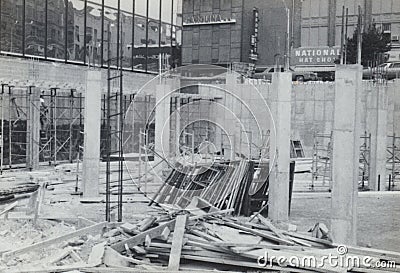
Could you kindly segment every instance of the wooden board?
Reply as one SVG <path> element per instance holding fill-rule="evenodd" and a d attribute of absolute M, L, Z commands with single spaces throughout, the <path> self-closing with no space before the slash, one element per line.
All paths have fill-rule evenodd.
<path fill-rule="evenodd" d="M 147 230 L 139 234 L 127 239 L 112 245 L 111 247 L 115 250 L 119 252 L 121 252 L 125 250 L 125 244 L 126 244 L 130 247 L 137 245 L 138 245 L 144 242 L 147 235 L 153 238 L 160 236 L 165 228 L 166 227 L 168 227 L 171 231 L 174 229 L 175 225 L 175 219 L 174 219 L 155 227 Z"/>
<path fill-rule="evenodd" d="M 0 210 L 0 215 L 4 214 L 16 207 L 18 205 L 18 201 L 16 201 L 8 205 L 1 211 Z"/>
<path fill-rule="evenodd" d="M 185 230 L 187 220 L 187 216 L 185 215 L 178 215 L 176 219 L 175 228 L 173 235 L 172 241 L 172 245 L 169 260 L 168 269 L 171 270 L 179 270 L 180 260 Z"/>
<path fill-rule="evenodd" d="M 29 246 L 20 248 L 3 254 L 3 259 L 8 259 L 16 255 L 22 254 L 31 251 L 49 246 L 55 244 L 60 243 L 66 240 L 79 236 L 85 235 L 91 233 L 97 233 L 107 226 L 107 222 L 103 222 L 98 224 L 97 224 L 71 232 L 61 236 L 43 241 Z"/>

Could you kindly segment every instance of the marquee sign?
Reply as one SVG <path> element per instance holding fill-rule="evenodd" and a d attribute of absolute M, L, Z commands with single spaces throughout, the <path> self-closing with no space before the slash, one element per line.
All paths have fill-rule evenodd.
<path fill-rule="evenodd" d="M 213 15 L 208 15 L 204 16 L 200 15 L 191 16 L 187 18 L 183 21 L 183 26 L 195 26 L 203 25 L 224 24 L 232 24 L 236 23 L 236 19 L 230 18 L 223 18 L 221 15 L 217 14 L 211 14 Z"/>
<path fill-rule="evenodd" d="M 257 61 L 258 59 L 258 43 L 259 39 L 258 35 L 259 21 L 259 12 L 257 8 L 254 8 L 253 11 L 253 33 L 251 36 L 250 50 L 249 59 L 253 61 Z"/>
<path fill-rule="evenodd" d="M 302 47 L 293 49 L 291 55 L 291 59 L 290 61 L 291 65 L 309 65 L 307 66 L 316 65 L 333 65 L 336 59 L 340 58 L 340 47 L 334 46 L 336 47 Z"/>

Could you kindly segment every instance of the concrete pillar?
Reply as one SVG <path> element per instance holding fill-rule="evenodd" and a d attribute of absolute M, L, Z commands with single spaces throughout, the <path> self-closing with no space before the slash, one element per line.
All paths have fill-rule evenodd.
<path fill-rule="evenodd" d="M 270 165 L 269 188 L 269 203 L 268 216 L 274 221 L 287 221 L 289 214 L 289 175 L 290 153 L 291 112 L 291 103 L 292 77 L 291 73 L 284 72 L 282 73 L 274 73 L 272 77 L 271 100 L 270 98 L 272 117 L 275 124 L 275 128 L 271 128 L 270 145 Z"/>
<path fill-rule="evenodd" d="M 99 196 L 99 173 L 100 151 L 100 134 L 101 112 L 101 96 L 102 90 L 101 75 L 100 71 L 89 70 L 87 73 L 87 77 L 85 98 L 84 121 L 84 142 L 83 165 L 83 198 L 95 198 Z"/>
<path fill-rule="evenodd" d="M 386 174 L 386 164 L 387 156 L 386 152 L 387 146 L 387 115 L 388 107 L 387 86 L 379 85 L 371 89 L 368 102 L 367 115 L 367 130 L 371 133 L 370 162 L 370 172 L 368 185 L 370 189 L 376 191 L 381 190 L 385 190 Z"/>
<path fill-rule="evenodd" d="M 170 111 L 170 98 L 171 86 L 167 84 L 160 84 L 156 86 L 156 98 L 155 121 L 155 151 L 159 154 L 164 157 L 170 157 L 170 117 L 169 119 Z M 155 156 L 155 161 L 162 160 L 157 156 Z"/>
<path fill-rule="evenodd" d="M 357 216 L 357 204 L 359 167 L 360 139 L 361 123 L 360 115 L 362 80 L 362 67 L 359 65 L 341 65 L 336 67 L 335 95 L 334 108 L 332 177 L 331 210 L 331 226 L 333 241 L 339 244 L 356 245 Z"/>
<path fill-rule="evenodd" d="M 40 89 L 35 87 L 29 87 L 28 94 L 28 99 L 27 103 L 28 109 L 27 133 L 28 131 L 27 140 L 27 167 L 31 170 L 37 170 L 39 167 L 39 161 L 40 139 L 40 126 L 41 128 L 40 119 Z"/>

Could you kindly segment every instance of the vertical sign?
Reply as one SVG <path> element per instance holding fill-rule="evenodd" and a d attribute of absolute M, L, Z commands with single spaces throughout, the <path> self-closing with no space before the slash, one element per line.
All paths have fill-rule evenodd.
<path fill-rule="evenodd" d="M 258 37 L 259 17 L 259 12 L 257 8 L 253 8 L 253 33 L 251 36 L 251 47 L 249 57 L 249 59 L 253 61 L 257 61 L 258 59 Z"/>

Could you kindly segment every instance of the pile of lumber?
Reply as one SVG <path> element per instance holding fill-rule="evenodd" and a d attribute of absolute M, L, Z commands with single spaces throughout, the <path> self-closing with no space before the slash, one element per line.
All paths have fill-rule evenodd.
<path fill-rule="evenodd" d="M 198 197 L 219 209 L 234 209 L 235 213 L 239 214 L 243 211 L 249 209 L 245 205 L 249 204 L 248 200 L 249 196 L 248 192 L 253 179 L 254 169 L 254 161 L 240 160 L 242 161 L 235 161 L 215 163 L 210 166 L 195 165 L 193 166 L 181 166 L 172 170 L 167 178 L 153 199 L 158 204 L 171 206 L 176 209 L 184 209 L 188 207 L 192 201 L 194 197 Z"/>
<path fill-rule="evenodd" d="M 12 182 L 1 182 L 0 185 L 0 204 L 14 201 L 23 197 L 23 198 L 27 196 L 27 195 L 35 192 L 39 189 L 40 185 L 38 183 L 30 182 L 20 182 L 14 181 Z"/>
<path fill-rule="evenodd" d="M 217 270 L 241 272 L 255 271 L 282 272 L 380 272 L 378 268 L 368 268 L 364 263 L 357 266 L 342 264 L 335 266 L 321 262 L 324 256 L 335 255 L 341 257 L 356 257 L 362 261 L 366 257 L 370 257 L 369 261 L 372 266 L 380 262 L 390 262 L 392 266 L 400 266 L 400 253 L 367 248 L 339 246 L 326 239 L 316 238 L 309 235 L 292 231 L 275 226 L 266 218 L 258 215 L 250 218 L 226 216 L 234 210 L 215 210 L 211 212 L 188 211 L 147 217 L 137 221 L 122 223 L 95 223 L 87 221 L 88 226 L 70 233 L 7 252 L 3 253 L 3 259 L 11 259 L 35 250 L 57 245 L 66 247 L 60 253 L 24 267 L 6 268 L 4 272 L 24 272 L 25 268 L 30 268 L 29 272 L 61 272 L 75 270 L 81 272 L 122 272 L 151 271 L 156 272 L 167 271 L 204 272 L 210 270 Z M 87 258 L 80 251 L 71 247 L 72 238 L 90 238 L 97 238 Z M 315 257 L 315 265 L 304 262 L 307 257 Z M 398 268 L 386 269 L 386 271 L 398 272 Z M 83 239 L 77 239 L 83 244 L 88 243 Z M 343 254 L 339 254 L 339 247 L 342 252 L 345 247 Z"/>
<path fill-rule="evenodd" d="M 156 270 L 195 270 L 199 268 L 210 270 L 228 270 L 245 272 L 249 271 L 264 270 L 291 272 L 379 272 L 379 269 L 371 269 L 361 263 L 359 267 L 344 263 L 338 266 L 332 265 L 327 262 L 323 263 L 323 257 L 331 255 L 340 257 L 339 251 L 343 251 L 343 246 L 339 246 L 328 240 L 313 237 L 309 235 L 277 228 L 266 218 L 260 216 L 241 221 L 235 218 L 223 216 L 221 211 L 200 216 L 181 214 L 172 220 L 160 223 L 156 226 L 127 239 L 109 246 L 123 262 L 123 266 L 146 265 L 144 268 Z M 345 247 L 347 257 L 356 257 L 362 261 L 366 257 L 371 257 L 370 264 L 390 261 L 400 266 L 400 253 L 355 247 Z M 301 262 L 309 257 L 315 257 L 316 265 Z"/>

